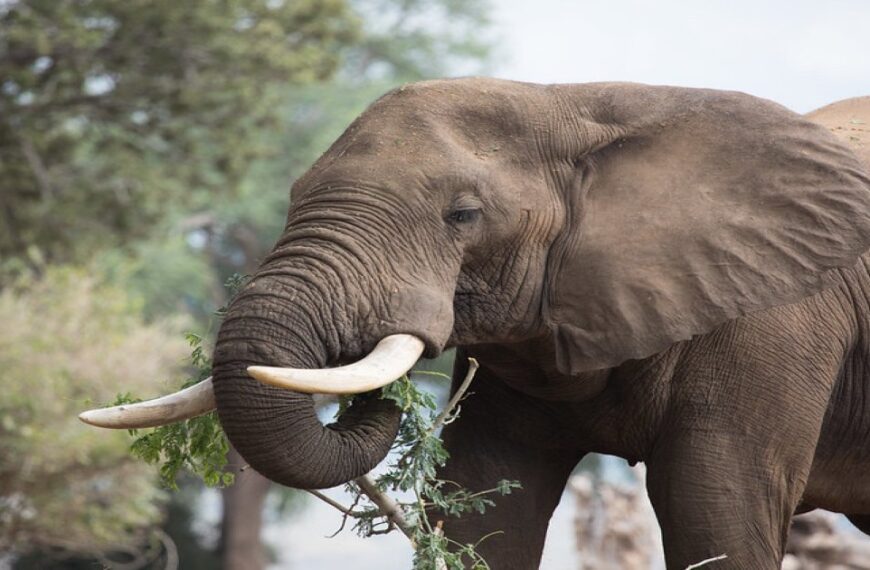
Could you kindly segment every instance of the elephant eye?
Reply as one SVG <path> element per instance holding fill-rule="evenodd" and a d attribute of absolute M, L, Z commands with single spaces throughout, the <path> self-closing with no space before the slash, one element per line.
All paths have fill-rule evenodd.
<path fill-rule="evenodd" d="M 480 209 L 474 208 L 469 208 L 465 209 L 460 209 L 452 211 L 446 218 L 448 222 L 455 224 L 465 224 L 473 222 L 477 220 L 481 213 Z"/>

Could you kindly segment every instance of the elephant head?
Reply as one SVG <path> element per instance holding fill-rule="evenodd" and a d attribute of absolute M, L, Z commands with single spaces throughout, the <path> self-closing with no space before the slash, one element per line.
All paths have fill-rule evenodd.
<path fill-rule="evenodd" d="M 390 402 L 371 395 L 360 397 L 333 425 L 320 424 L 310 395 L 258 382 L 246 370 L 256 364 L 253 374 L 271 383 L 301 387 L 298 369 L 314 369 L 305 391 L 316 391 L 324 369 L 363 358 L 385 339 L 403 354 L 382 381 L 394 380 L 422 353 L 433 357 L 449 346 L 540 341 L 551 356 L 552 372 L 584 383 L 584 373 L 654 354 L 742 314 L 797 300 L 825 288 L 828 270 L 851 265 L 870 242 L 870 181 L 853 155 L 822 128 L 777 105 L 739 93 L 630 84 L 538 85 L 477 78 L 416 83 L 397 89 L 372 104 L 293 187 L 286 229 L 255 275 L 233 300 L 219 333 L 214 356 L 213 387 L 190 412 L 177 404 L 186 397 L 173 396 L 162 421 L 189 415 L 215 403 L 227 435 L 250 465 L 278 483 L 308 488 L 333 486 L 365 473 L 384 457 L 395 435 L 400 414 Z M 366 378 L 382 366 L 383 344 L 369 359 Z M 342 381 L 321 391 L 355 391 Z"/>

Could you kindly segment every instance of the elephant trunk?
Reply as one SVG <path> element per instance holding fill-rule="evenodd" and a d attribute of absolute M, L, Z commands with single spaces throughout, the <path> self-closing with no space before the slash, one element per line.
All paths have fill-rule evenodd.
<path fill-rule="evenodd" d="M 323 291 L 315 288 L 314 281 L 285 275 L 256 277 L 233 301 L 219 333 L 215 351 L 213 370 L 215 397 L 221 422 L 230 441 L 249 464 L 266 477 L 287 486 L 299 488 L 324 488 L 338 485 L 368 472 L 387 454 L 398 429 L 400 412 L 394 404 L 373 394 L 358 396 L 350 407 L 334 423 L 324 426 L 318 418 L 310 395 L 264 385 L 250 377 L 245 370 L 248 366 L 259 365 L 301 368 L 321 368 L 338 359 L 346 350 L 341 341 L 349 325 L 335 309 L 335 299 L 325 308 Z"/>

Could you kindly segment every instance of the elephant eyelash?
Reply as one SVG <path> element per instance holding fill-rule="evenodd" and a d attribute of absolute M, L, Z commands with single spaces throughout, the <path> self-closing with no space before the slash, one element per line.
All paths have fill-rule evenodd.
<path fill-rule="evenodd" d="M 446 219 L 449 223 L 456 224 L 467 224 L 475 221 L 481 216 L 481 210 L 477 208 L 468 208 L 451 211 L 447 216 Z"/>

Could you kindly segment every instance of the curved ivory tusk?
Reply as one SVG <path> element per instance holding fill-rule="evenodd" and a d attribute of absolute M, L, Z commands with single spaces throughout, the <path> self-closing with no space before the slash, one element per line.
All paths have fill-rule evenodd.
<path fill-rule="evenodd" d="M 299 369 L 257 366 L 247 367 L 248 374 L 260 382 L 299 392 L 308 393 L 345 395 L 366 392 L 382 387 L 394 381 L 410 370 L 420 357 L 425 347 L 424 342 L 416 336 L 405 334 L 395 334 L 383 338 L 369 354 L 355 363 L 330 369 Z"/>
<path fill-rule="evenodd" d="M 133 429 L 159 426 L 199 416 L 215 409 L 216 405 L 211 376 L 201 382 L 180 391 L 152 400 L 107 408 L 90 410 L 80 414 L 79 419 L 88 424 L 99 427 L 117 429 Z"/>

